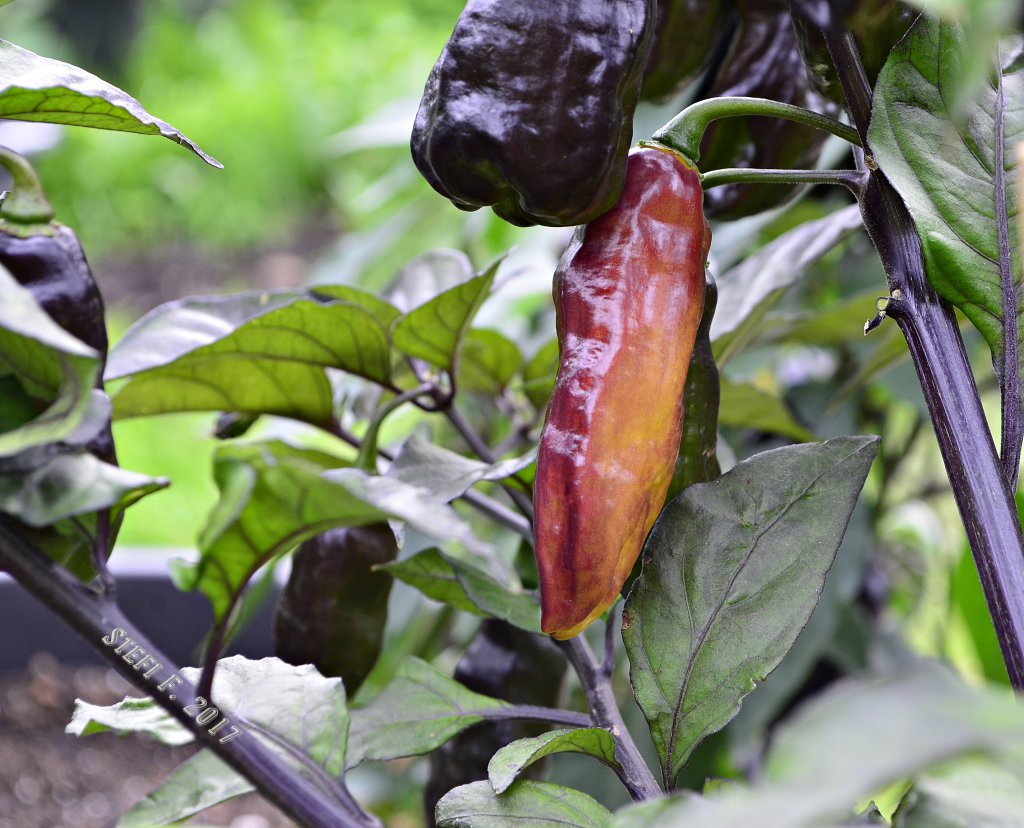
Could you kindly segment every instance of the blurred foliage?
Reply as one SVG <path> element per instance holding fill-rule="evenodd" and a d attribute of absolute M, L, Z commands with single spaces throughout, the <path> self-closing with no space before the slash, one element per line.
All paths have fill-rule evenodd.
<path fill-rule="evenodd" d="M 137 29 L 128 49 L 111 50 L 93 36 L 78 38 L 68 20 L 101 7 L 69 0 L 25 1 L 4 8 L 5 37 L 44 54 L 76 62 L 125 88 L 155 114 L 173 122 L 226 164 L 218 174 L 167 142 L 87 130 L 63 130 L 59 145 L 36 158 L 62 220 L 78 228 L 90 255 L 101 259 L 185 243 L 214 253 L 281 246 L 301 249 L 311 237 L 335 239 L 309 275 L 316 282 L 358 282 L 379 291 L 417 254 L 443 245 L 465 251 L 478 269 L 516 243 L 519 249 L 501 265 L 496 296 L 484 304 L 476 323 L 506 335 L 529 362 L 553 336 L 549 278 L 566 232 L 541 228 L 522 231 L 495 220 L 489 210 L 463 215 L 417 177 L 406 148 L 410 124 L 423 83 L 462 6 L 462 0 L 402 0 L 396 3 L 316 0 L 104 0 L 102 7 L 137 11 Z M 1006 675 L 915 376 L 890 322 L 866 340 L 859 332 L 886 287 L 878 257 L 860 232 L 820 259 L 768 309 L 750 345 L 724 367 L 724 379 L 772 394 L 796 422 L 822 438 L 857 432 L 882 434 L 882 454 L 865 490 L 864 507 L 829 580 L 839 597 L 816 617 L 790 657 L 747 707 L 751 712 L 696 753 L 685 782 L 698 788 L 708 775 L 738 776 L 743 755 L 728 748 L 744 726 L 756 733 L 830 679 L 891 657 L 888 635 L 921 653 L 950 660 L 964 678 L 1006 683 Z M 169 477 L 174 485 L 130 510 L 120 536 L 121 546 L 164 545 L 191 547 L 218 496 L 211 478 L 215 414 L 189 414 L 122 420 L 114 426 L 121 462 L 132 471 Z M 457 620 L 398 588 L 383 663 L 368 684 L 379 689 L 402 656 L 416 654 L 451 668 L 475 629 L 473 620 Z M 834 212 L 841 194 L 816 190 L 779 213 L 716 227 L 711 267 L 719 277 L 747 255 L 796 227 Z M 533 398 L 525 387 L 510 395 L 459 394 L 466 416 L 489 443 L 521 454 L 536 435 L 547 385 Z M 424 760 L 400 761 L 357 776 L 388 825 L 419 825 L 416 777 L 426 776 Z M 787 442 L 747 424 L 723 426 L 719 450 L 724 465 Z M 606 796 L 609 780 L 562 757 L 554 763 L 554 779 Z M 264 416 L 247 435 L 316 444 L 312 428 Z M 337 388 L 356 434 L 378 397 L 355 381 Z M 388 448 L 426 424 L 418 412 L 403 411 L 389 420 L 380 440 Z M 968 339 L 989 410 L 998 411 L 990 360 L 976 336 Z M 458 452 L 466 448 L 446 425 L 434 425 L 434 440 Z M 858 652 L 858 635 L 871 640 L 871 658 Z"/>
<path fill-rule="evenodd" d="M 182 239 L 217 247 L 265 247 L 304 234 L 304 222 L 320 223 L 334 208 L 333 195 L 348 199 L 382 171 L 379 163 L 332 159 L 328 139 L 374 112 L 385 102 L 409 97 L 411 109 L 461 7 L 459 0 L 416 0 L 386 4 L 361 3 L 354 0 L 148 0 L 140 6 L 139 27 L 118 71 L 106 77 L 144 99 L 155 114 L 182 122 L 226 164 L 224 174 L 212 174 L 173 147 L 128 136 L 66 129 L 59 146 L 36 160 L 42 179 L 64 183 L 53 199 L 63 221 L 76 227 L 93 256 L 129 245 L 161 244 Z M 14 16 L 17 4 L 3 13 L 13 18 L 4 35 L 21 44 L 104 73 L 105 68 L 78 51 L 73 33 L 62 38 L 42 3 Z M 135 3 L 103 3 L 115 16 Z M 386 164 L 403 150 L 391 149 Z"/>

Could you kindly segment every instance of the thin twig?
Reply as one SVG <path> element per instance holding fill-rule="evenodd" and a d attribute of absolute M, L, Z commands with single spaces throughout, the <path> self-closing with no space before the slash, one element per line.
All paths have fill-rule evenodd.
<path fill-rule="evenodd" d="M 801 185 L 829 184 L 843 186 L 857 196 L 862 192 L 866 179 L 865 175 L 857 170 L 802 170 L 751 168 L 724 168 L 703 173 L 701 177 L 703 189 L 707 190 L 719 186 L 738 183 Z"/>
<path fill-rule="evenodd" d="M 450 405 L 445 409 L 445 413 L 450 422 L 474 452 L 483 460 L 488 463 L 495 463 L 498 458 L 490 448 L 476 432 L 471 425 L 454 406 Z M 533 505 L 528 496 L 523 492 L 508 485 L 503 485 L 504 489 L 520 511 L 532 525 L 533 519 Z"/>
<path fill-rule="evenodd" d="M 655 798 L 661 795 L 661 790 L 652 772 L 642 757 L 625 724 L 614 695 L 610 676 L 605 675 L 583 635 L 578 635 L 566 641 L 556 642 L 564 651 L 577 674 L 587 697 L 592 716 L 597 725 L 609 729 L 615 741 L 615 755 L 622 769 L 617 774 L 634 799 L 640 801 Z"/>
<path fill-rule="evenodd" d="M 480 716 L 489 720 L 523 720 L 543 722 L 577 728 L 593 727 L 596 723 L 591 716 L 583 713 L 555 708 L 549 708 L 540 706 L 520 704 L 491 709 L 484 711 L 478 711 Z"/>

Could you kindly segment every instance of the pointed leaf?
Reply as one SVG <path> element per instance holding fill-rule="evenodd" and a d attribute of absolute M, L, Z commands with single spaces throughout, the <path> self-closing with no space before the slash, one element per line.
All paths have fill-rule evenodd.
<path fill-rule="evenodd" d="M 386 474 L 408 484 L 426 489 L 440 500 L 451 501 L 461 496 L 478 482 L 502 480 L 518 473 L 534 462 L 537 450 L 532 450 L 523 456 L 490 464 L 468 458 L 434 444 L 415 433 L 405 442 Z"/>
<path fill-rule="evenodd" d="M 116 417 L 143 416 L 173 411 L 220 410 L 281 414 L 320 423 L 329 421 L 332 409 L 332 392 L 323 368 L 336 368 L 385 384 L 390 380 L 390 354 L 386 329 L 368 309 L 345 301 L 320 302 L 289 292 L 274 294 L 250 293 L 227 297 L 198 297 L 165 304 L 146 315 L 130 329 L 109 356 L 107 379 L 130 378 L 113 396 Z"/>
<path fill-rule="evenodd" d="M 467 332 L 461 350 L 457 383 L 461 390 L 475 391 L 495 396 L 500 394 L 510 383 L 523 364 L 523 358 L 517 345 L 498 331 L 486 329 L 472 329 Z"/>
<path fill-rule="evenodd" d="M 623 618 L 623 636 L 631 665 L 631 678 L 636 698 L 647 719 L 663 764 L 666 787 L 670 787 L 693 750 L 704 737 L 722 728 L 738 711 L 742 698 L 779 663 L 808 619 L 816 603 L 877 448 L 877 437 L 851 437 L 779 449 L 754 456 L 712 482 L 690 486 L 665 507 L 644 547 L 644 571 L 629 594 Z"/>
<path fill-rule="evenodd" d="M 199 539 L 200 560 L 193 565 L 178 564 L 173 572 L 180 589 L 198 589 L 210 599 L 217 620 L 225 617 L 251 577 L 267 562 L 305 540 L 337 526 L 355 526 L 395 519 L 405 520 L 421 531 L 443 540 L 455 540 L 477 547 L 470 530 L 448 506 L 426 497 L 422 491 L 388 478 L 372 477 L 352 469 L 337 469 L 344 461 L 317 452 L 297 450 L 278 441 L 240 445 L 228 444 L 218 447 L 214 457 L 214 475 L 222 496 L 208 519 Z"/>
<path fill-rule="evenodd" d="M 76 66 L 40 56 L 0 39 L 0 118 L 81 126 L 143 134 L 161 135 L 189 149 L 209 164 L 220 169 L 222 165 L 170 125 L 152 116 L 133 98 L 121 90 Z"/>
<path fill-rule="evenodd" d="M 574 828 L 608 828 L 612 815 L 599 803 L 588 795 L 573 789 L 550 783 L 522 780 L 517 782 L 503 794 L 497 796 L 486 781 L 461 786 L 449 792 L 438 803 L 436 810 L 436 823 L 439 828 L 545 828 L 552 825 L 567 826 Z"/>
<path fill-rule="evenodd" d="M 488 777 L 495 793 L 502 794 L 513 784 L 525 768 L 549 755 L 568 752 L 590 755 L 611 767 L 617 767 L 614 739 L 609 731 L 603 728 L 576 728 L 551 731 L 536 737 L 517 740 L 495 753 L 488 766 Z"/>
<path fill-rule="evenodd" d="M 540 633 L 540 604 L 536 594 L 524 592 L 519 584 L 503 584 L 476 566 L 445 554 L 436 548 L 431 548 L 404 560 L 378 567 L 419 590 L 428 597 L 448 604 L 457 609 L 484 616 L 498 618 L 528 631 Z"/>
<path fill-rule="evenodd" d="M 967 61 L 974 59 L 962 26 L 922 15 L 891 55 L 879 77 L 869 136 L 873 156 L 908 206 L 924 250 L 927 277 L 940 295 L 962 310 L 989 343 L 1005 396 L 1018 402 L 1024 397 L 1022 316 L 1018 165 L 1015 147 L 1024 139 L 1024 38 L 1017 36 L 1002 41 L 996 56 L 998 66 L 993 78 L 969 101 L 954 93 Z M 961 112 L 950 113 L 955 104 Z"/>
<path fill-rule="evenodd" d="M 392 331 L 394 346 L 409 356 L 424 360 L 451 373 L 455 373 L 458 351 L 475 314 L 489 294 L 499 263 L 495 263 L 482 274 L 443 292 L 408 313 L 397 321 Z"/>
<path fill-rule="evenodd" d="M 161 135 L 189 149 L 211 166 L 222 169 L 223 165 L 171 126 L 147 113 L 139 102 L 126 92 L 69 63 L 36 54 L 0 39 L 0 117 L 18 121 L 31 121 L 138 133 L 144 135 Z"/>
<path fill-rule="evenodd" d="M 103 462 L 89 453 L 56 455 L 44 464 L 26 472 L 14 474 L 0 474 L 0 511 L 13 515 L 28 525 L 41 527 L 54 524 L 61 520 L 136 501 L 143 496 L 167 486 L 169 481 L 144 476 Z"/>
<path fill-rule="evenodd" d="M 502 710 L 508 706 L 506 702 L 473 692 L 420 659 L 410 657 L 399 668 L 393 681 L 366 706 L 352 711 L 352 724 L 349 743 L 348 765 L 353 767 L 366 760 L 383 760 L 423 754 L 436 748 L 467 728 L 484 720 L 489 713 Z"/>
<path fill-rule="evenodd" d="M 253 791 L 255 786 L 219 759 L 211 750 L 203 750 L 183 762 L 171 771 L 158 786 L 126 813 L 117 824 L 117 828 L 153 828 L 177 823 L 225 801 Z"/>

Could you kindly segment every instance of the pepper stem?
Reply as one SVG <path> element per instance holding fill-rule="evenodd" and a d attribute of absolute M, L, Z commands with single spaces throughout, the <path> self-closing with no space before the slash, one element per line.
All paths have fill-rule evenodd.
<path fill-rule="evenodd" d="M 54 212 L 46 196 L 40 181 L 34 169 L 26 159 L 8 148 L 0 146 L 0 165 L 9 172 L 13 180 L 13 189 L 0 204 L 0 217 L 16 224 L 46 224 L 54 218 Z"/>
<path fill-rule="evenodd" d="M 833 184 L 845 186 L 856 195 L 860 195 L 864 182 L 864 175 L 857 170 L 806 170 L 743 168 L 725 168 L 702 173 L 702 183 L 704 190 L 723 185 L 740 183 L 779 184 Z"/>
<path fill-rule="evenodd" d="M 695 164 L 699 159 L 701 142 L 705 131 L 712 121 L 723 118 L 756 115 L 773 117 L 796 122 L 819 129 L 839 137 L 857 146 L 861 146 L 861 139 L 856 129 L 833 118 L 796 106 L 766 99 L 750 97 L 718 97 L 700 101 L 690 105 L 652 136 L 655 140 L 682 153 Z"/>
<path fill-rule="evenodd" d="M 398 395 L 386 403 L 378 410 L 363 439 L 355 465 L 359 469 L 371 473 L 375 473 L 377 469 L 378 440 L 379 432 L 384 420 L 394 411 L 403 405 L 417 398 L 432 393 L 436 388 L 428 382 L 416 388 Z"/>

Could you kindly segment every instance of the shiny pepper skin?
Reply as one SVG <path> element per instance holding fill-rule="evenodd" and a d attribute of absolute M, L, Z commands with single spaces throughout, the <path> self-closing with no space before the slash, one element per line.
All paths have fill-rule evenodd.
<path fill-rule="evenodd" d="M 654 0 L 469 0 L 429 77 L 415 121 L 411 144 L 413 159 L 428 183 L 462 210 L 491 206 L 500 217 L 516 225 L 574 226 L 591 220 L 612 207 L 621 192 L 625 171 L 625 160 L 632 138 L 632 122 L 653 33 Z"/>
<path fill-rule="evenodd" d="M 561 640 L 577 635 L 615 601 L 665 500 L 679 450 L 683 410 L 683 392 L 705 297 L 705 265 L 712 235 L 702 212 L 702 189 L 698 173 L 681 155 L 661 147 L 643 146 L 629 154 L 626 188 L 615 208 L 590 224 L 578 229 L 556 272 L 554 290 L 561 363 L 540 444 L 535 485 L 536 553 L 540 577 L 543 630 Z"/>

